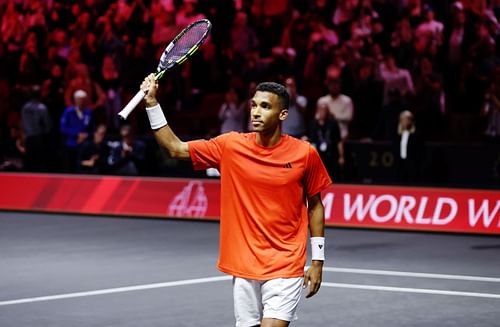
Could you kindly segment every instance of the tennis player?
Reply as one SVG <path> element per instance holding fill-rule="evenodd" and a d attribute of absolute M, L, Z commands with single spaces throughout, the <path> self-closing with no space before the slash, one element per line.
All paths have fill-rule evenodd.
<path fill-rule="evenodd" d="M 233 276 L 233 295 L 236 326 L 288 326 L 290 322 L 297 319 L 296 313 L 302 289 L 309 287 L 307 298 L 317 293 L 321 285 L 324 256 L 324 210 L 319 193 L 331 184 L 330 178 L 316 150 L 308 143 L 281 133 L 281 122 L 287 118 L 289 97 L 285 87 L 277 83 L 267 82 L 259 84 L 251 101 L 251 121 L 255 132 L 247 133 L 228 132 L 209 140 L 197 140 L 186 142 L 180 141 L 168 125 L 156 96 L 158 86 L 152 73 L 141 83 L 141 88 L 146 94 L 144 99 L 149 120 L 158 143 L 174 158 L 191 160 L 195 169 L 217 168 L 221 173 L 220 254 L 218 262 L 218 269 Z M 311 237 L 311 265 L 304 274 L 309 226 Z"/>

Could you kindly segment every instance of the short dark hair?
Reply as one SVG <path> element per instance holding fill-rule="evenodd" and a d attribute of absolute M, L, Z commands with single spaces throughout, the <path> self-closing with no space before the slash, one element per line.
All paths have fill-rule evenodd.
<path fill-rule="evenodd" d="M 290 98 L 287 89 L 282 85 L 278 83 L 272 82 L 263 82 L 259 84 L 258 84 L 256 88 L 256 91 L 267 92 L 269 92 L 277 95 L 281 106 L 281 109 L 288 109 L 289 107 Z"/>

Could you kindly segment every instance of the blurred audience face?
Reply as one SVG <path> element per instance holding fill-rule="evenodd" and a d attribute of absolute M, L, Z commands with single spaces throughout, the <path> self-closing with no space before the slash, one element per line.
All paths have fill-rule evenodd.
<path fill-rule="evenodd" d="M 291 98 L 296 96 L 296 84 L 294 78 L 290 77 L 285 80 L 285 87 L 286 87 L 288 92 Z"/>
<path fill-rule="evenodd" d="M 87 97 L 86 93 L 81 93 L 80 91 L 82 90 L 79 90 L 75 92 L 74 97 L 74 105 L 78 108 L 84 108 L 87 103 Z"/>
<path fill-rule="evenodd" d="M 225 95 L 225 99 L 227 103 L 232 103 L 237 104 L 238 102 L 238 95 L 236 91 L 232 88 L 228 90 Z"/>
<path fill-rule="evenodd" d="M 330 66 L 327 70 L 326 83 L 326 85 L 330 94 L 330 95 L 335 96 L 339 95 L 341 92 L 341 78 L 340 80 L 341 71 L 339 67 L 334 66 Z"/>
<path fill-rule="evenodd" d="M 129 145 L 131 145 L 133 140 L 132 132 L 131 131 L 131 127 L 127 125 L 124 125 L 120 130 L 120 135 L 122 139 L 122 141 Z"/>
<path fill-rule="evenodd" d="M 100 124 L 102 125 L 99 125 L 94 133 L 94 143 L 99 144 L 103 141 L 106 135 L 107 129 L 106 125 Z"/>

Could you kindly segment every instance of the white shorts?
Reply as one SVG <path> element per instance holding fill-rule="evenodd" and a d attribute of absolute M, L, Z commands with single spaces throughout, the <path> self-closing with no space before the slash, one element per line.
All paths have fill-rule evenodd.
<path fill-rule="evenodd" d="M 234 310 L 236 321 L 236 326 L 244 327 L 260 325 L 263 318 L 272 318 L 291 322 L 298 319 L 296 313 L 301 295 L 303 282 L 303 277 L 291 278 L 279 278 L 266 281 L 247 279 L 237 277 L 233 277 L 233 290 Z"/>

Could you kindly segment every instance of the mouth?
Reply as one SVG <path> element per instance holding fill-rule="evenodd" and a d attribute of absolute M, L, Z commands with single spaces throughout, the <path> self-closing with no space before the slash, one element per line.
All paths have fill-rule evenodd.
<path fill-rule="evenodd" d="M 254 120 L 253 119 L 252 124 L 254 127 L 257 126 L 262 125 L 263 123 L 262 121 L 258 121 Z"/>

